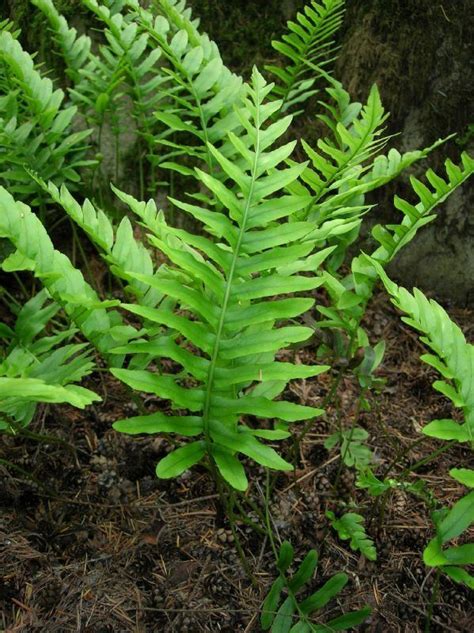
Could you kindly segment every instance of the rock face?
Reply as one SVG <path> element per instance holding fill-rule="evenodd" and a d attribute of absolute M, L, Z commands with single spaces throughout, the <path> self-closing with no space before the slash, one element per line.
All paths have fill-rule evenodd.
<path fill-rule="evenodd" d="M 423 0 L 348 0 L 345 23 L 341 38 L 342 46 L 335 73 L 355 99 L 364 99 L 371 83 L 376 82 L 380 89 L 384 105 L 391 113 L 388 132 L 402 134 L 394 141 L 400 149 L 407 150 L 429 145 L 438 138 L 457 132 L 457 139 L 449 142 L 429 158 L 430 165 L 439 170 L 446 155 L 457 161 L 462 150 L 474 149 L 473 107 L 474 87 L 473 41 L 474 29 L 474 0 L 445 0 L 439 3 Z M 392 266 L 392 274 L 406 285 L 415 285 L 461 304 L 474 302 L 474 216 L 471 211 L 474 200 L 473 180 L 455 193 L 438 212 L 438 219 L 420 232 Z M 389 220 L 394 212 L 388 196 L 382 203 L 381 218 Z"/>
<path fill-rule="evenodd" d="M 347 0 L 345 21 L 340 36 L 341 49 L 335 73 L 356 100 L 365 100 L 372 83 L 378 84 L 385 107 L 391 112 L 388 134 L 401 133 L 393 142 L 401 151 L 430 145 L 438 138 L 457 132 L 458 138 L 449 142 L 429 158 L 429 165 L 439 170 L 446 155 L 457 161 L 462 150 L 474 147 L 474 118 L 472 108 L 474 88 L 473 38 L 474 32 L 474 0 L 441 0 L 435 3 L 430 0 Z M 438 212 L 438 219 L 420 232 L 416 239 L 400 256 L 393 266 L 392 274 L 401 282 L 409 286 L 414 284 L 460 304 L 474 302 L 474 216 L 470 211 L 474 197 L 472 181 L 458 191 Z M 220 46 L 225 61 L 234 69 L 247 74 L 254 62 L 260 65 L 275 57 L 270 45 L 271 38 L 279 37 L 286 20 L 305 4 L 303 0 L 269 0 L 258 2 L 251 0 L 187 0 L 202 19 L 202 26 Z M 38 49 L 48 57 L 48 48 L 44 45 L 46 29 L 34 28 L 36 11 L 27 0 L 7 0 L 0 9 L 0 17 L 17 17 L 24 30 L 24 36 L 31 50 Z M 78 26 L 90 20 L 87 13 L 78 13 L 78 0 L 57 0 L 57 5 Z M 380 205 L 377 220 L 389 220 L 396 217 L 391 202 L 394 187 L 376 200 Z M 311 114 L 304 121 L 304 136 L 316 135 Z M 409 190 L 402 180 L 396 186 L 396 191 L 409 197 Z M 421 174 L 424 166 L 416 167 Z"/>

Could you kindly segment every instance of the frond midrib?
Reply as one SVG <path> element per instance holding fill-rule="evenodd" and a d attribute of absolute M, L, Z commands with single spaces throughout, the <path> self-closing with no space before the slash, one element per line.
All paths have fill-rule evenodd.
<path fill-rule="evenodd" d="M 249 192 L 244 210 L 239 234 L 230 267 L 223 300 L 212 354 L 208 372 L 207 384 L 203 406 L 203 429 L 206 444 L 209 456 L 211 456 L 210 448 L 212 443 L 209 430 L 210 422 L 209 417 L 216 365 L 219 354 L 224 325 L 232 288 L 238 258 L 239 258 L 241 245 L 246 231 L 246 225 L 252 201 L 255 186 L 257 179 L 256 175 L 260 154 L 260 108 L 259 87 L 257 83 L 255 90 L 257 106 L 255 123 L 256 133 L 255 152 L 251 175 L 252 179 L 249 188 Z"/>

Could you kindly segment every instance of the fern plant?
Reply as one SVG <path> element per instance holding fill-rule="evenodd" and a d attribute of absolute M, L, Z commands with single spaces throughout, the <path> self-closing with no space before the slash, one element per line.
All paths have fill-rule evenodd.
<path fill-rule="evenodd" d="M 297 297 L 265 301 L 278 295 L 311 290 L 320 284 L 317 276 L 304 276 L 298 273 L 316 268 L 328 253 L 324 251 L 313 255 L 312 225 L 307 222 L 274 222 L 275 217 L 290 217 L 301 201 L 276 194 L 298 177 L 304 166 L 276 169 L 294 148 L 294 142 L 275 150 L 270 149 L 289 126 L 289 117 L 276 124 L 264 125 L 276 104 L 264 100 L 272 88 L 254 68 L 245 108 L 238 110 L 238 116 L 246 124 L 247 146 L 241 138 L 230 136 L 242 158 L 242 168 L 229 161 L 212 145 L 209 149 L 238 192 L 222 186 L 220 181 L 199 169 L 197 176 L 227 210 L 227 215 L 177 200 L 173 201 L 176 206 L 200 221 L 210 238 L 167 226 L 162 213 L 154 214 L 151 209 L 122 196 L 152 232 L 151 242 L 166 254 L 174 265 L 166 275 L 150 277 L 129 273 L 176 300 L 179 312 L 130 304 L 125 307 L 135 314 L 180 332 L 181 346 L 168 336 L 117 348 L 117 353 L 156 353 L 160 357 L 170 357 L 182 366 L 183 370 L 178 376 L 115 368 L 113 374 L 132 387 L 169 399 L 174 409 L 187 409 L 196 415 L 182 417 L 157 414 L 116 422 L 115 429 L 129 433 L 150 433 L 164 431 L 200 438 L 172 452 L 157 465 L 157 476 L 172 478 L 206 456 L 212 460 L 225 480 L 241 491 L 248 485 L 245 473 L 237 454 L 242 453 L 271 468 L 290 469 L 291 465 L 259 439 L 279 440 L 289 436 L 288 423 L 320 416 L 321 410 L 274 399 L 292 378 L 318 375 L 326 368 L 300 366 L 275 361 L 275 353 L 289 344 L 307 339 L 312 330 L 299 325 L 283 325 L 285 321 L 295 318 L 313 305 L 313 299 Z M 279 419 L 274 428 L 255 428 L 242 422 L 242 414 Z M 192 353 L 191 347 L 197 348 L 200 354 Z M 192 381 L 193 388 L 182 386 Z"/>
<path fill-rule="evenodd" d="M 34 214 L 28 206 L 15 200 L 4 188 L 0 186 L 0 238 L 6 238 L 14 247 L 14 251 L 2 262 L 2 268 L 8 272 L 31 271 L 43 284 L 48 290 L 51 296 L 65 311 L 68 317 L 74 324 L 97 349 L 106 355 L 115 344 L 127 341 L 137 334 L 133 327 L 124 324 L 119 313 L 106 309 L 117 305 L 119 301 L 101 301 L 97 293 L 85 279 L 82 273 L 74 267 L 68 257 L 56 249 L 40 219 Z"/>
<path fill-rule="evenodd" d="M 326 514 L 330 521 L 331 525 L 336 531 L 342 540 L 350 540 L 350 548 L 356 551 L 360 551 L 368 560 L 374 561 L 377 557 L 377 554 L 374 543 L 366 533 L 364 526 L 364 517 L 356 513 L 351 512 L 343 514 L 338 519 L 332 511 L 327 511 Z"/>
<path fill-rule="evenodd" d="M 78 82 L 80 78 L 80 71 L 85 65 L 88 60 L 91 53 L 91 39 L 85 34 L 78 36 L 76 28 L 70 28 L 65 18 L 57 10 L 52 0 L 31 0 L 32 4 L 39 8 L 46 16 L 49 22 L 55 44 L 61 49 L 62 55 L 66 65 L 66 71 L 67 75 L 74 84 Z"/>
<path fill-rule="evenodd" d="M 31 421 L 38 403 L 67 403 L 82 408 L 101 398 L 94 393 L 76 384 L 92 371 L 94 367 L 85 344 L 64 343 L 75 333 L 74 329 L 62 330 L 47 335 L 43 332 L 51 320 L 59 312 L 59 306 L 50 300 L 48 291 L 42 290 L 19 309 L 13 327 L 0 322 L 0 431 L 9 431 L 14 432 L 20 427 L 24 427 Z"/>
<path fill-rule="evenodd" d="M 156 274 L 155 265 L 149 251 L 141 241 L 135 238 L 132 224 L 128 217 L 124 217 L 116 228 L 104 211 L 94 205 L 88 198 L 81 206 L 64 185 L 59 189 L 52 183 L 46 183 L 32 172 L 32 175 L 44 190 L 69 216 L 87 235 L 97 248 L 107 263 L 111 272 L 121 280 L 125 282 L 124 291 L 129 293 L 138 303 L 146 306 L 155 307 L 163 298 L 163 294 L 159 292 L 149 284 L 138 280 L 129 275 L 134 273 L 150 276 Z"/>
<path fill-rule="evenodd" d="M 339 445 L 341 457 L 346 466 L 362 469 L 370 464 L 373 456 L 370 448 L 365 443 L 369 436 L 368 432 L 363 428 L 355 426 L 351 428 L 336 432 L 330 435 L 324 443 L 324 447 L 329 450 Z"/>
<path fill-rule="evenodd" d="M 0 177 L 12 193 L 34 203 L 38 202 L 36 184 L 25 171 L 25 167 L 36 170 L 43 177 L 58 183 L 69 182 L 72 187 L 81 179 L 78 171 L 95 163 L 85 158 L 86 141 L 92 130 L 72 131 L 72 123 L 78 109 L 73 106 L 64 106 L 65 95 L 61 89 L 55 89 L 51 80 L 43 76 L 35 65 L 31 55 L 24 51 L 16 37 L 7 29 L 0 30 L 0 63 L 9 82 L 0 82 L 0 88 L 5 92 L 0 97 L 0 146 L 2 150 L 0 154 Z"/>
<path fill-rule="evenodd" d="M 290 63 L 267 68 L 279 81 L 270 85 L 255 68 L 248 83 L 225 67 L 216 44 L 203 33 L 184 0 L 154 0 L 147 9 L 136 0 L 84 0 L 79 4 L 92 12 L 104 31 L 98 47 L 69 27 L 50 0 L 32 0 L 46 17 L 67 66 L 70 105 L 19 44 L 13 25 L 0 25 L 0 96 L 2 177 L 6 187 L 0 187 L 0 236 L 14 246 L 2 263 L 3 271 L 31 273 L 47 288 L 19 313 L 16 328 L 1 327 L 6 347 L 0 368 L 0 407 L 10 428 L 29 423 L 36 401 L 67 401 L 82 407 L 95 397 L 72 384 L 91 370 L 86 348 L 66 341 L 77 329 L 110 363 L 113 375 L 135 390 L 151 393 L 170 403 L 170 411 L 116 421 L 114 428 L 127 434 L 168 434 L 178 436 L 173 450 L 156 465 L 158 477 L 173 478 L 201 461 L 221 482 L 243 492 L 249 483 L 240 457 L 244 455 L 270 469 L 289 470 L 294 466 L 274 446 L 292 435 L 294 422 L 306 421 L 306 430 L 324 410 L 285 401 L 285 390 L 290 380 L 312 378 L 329 369 L 326 365 L 300 365 L 282 359 L 283 349 L 309 342 L 314 330 L 331 329 L 338 353 L 349 359 L 363 392 L 378 385 L 374 372 L 384 356 L 383 342 L 372 346 L 361 322 L 379 274 L 399 306 L 424 333 L 433 353 L 424 358 L 447 379 L 435 386 L 463 410 L 466 422 L 433 421 L 424 432 L 440 439 L 472 442 L 472 354 L 468 345 L 438 305 L 396 288 L 385 275 L 384 268 L 434 215 L 433 209 L 473 173 L 473 161 L 465 154 L 459 167 L 448 161 L 444 178 L 427 170 L 428 186 L 412 178 L 416 203 L 394 198 L 402 221 L 372 230 L 378 245 L 371 256 L 349 256 L 370 206 L 365 196 L 398 176 L 403 170 L 426 157 L 433 147 L 402 154 L 390 148 L 384 127 L 387 117 L 375 86 L 364 104 L 356 103 L 326 69 L 335 53 L 334 34 L 342 19 L 343 0 L 315 0 L 289 24 L 289 33 L 273 45 Z M 311 550 L 294 575 L 289 571 L 294 559 L 292 547 L 284 542 L 278 560 L 279 575 L 264 604 L 261 622 L 263 630 L 301 632 L 342 630 L 359 625 L 369 611 L 359 610 L 316 625 L 313 617 L 348 583 L 346 574 L 337 574 L 307 598 L 297 595 L 314 575 L 318 556 Z M 123 129 L 132 123 L 139 137 L 137 148 L 140 200 L 115 187 L 115 194 L 131 211 L 117 226 L 103 209 L 93 185 L 90 199 L 70 191 L 88 166 L 85 143 L 91 138 L 101 147 L 101 133 L 112 127 L 116 148 L 115 176 L 122 150 Z M 66 256 L 54 246 L 40 219 L 20 199 L 26 196 L 31 203 L 61 207 L 93 243 L 130 298 L 121 307 L 143 323 L 139 330 L 131 326 L 117 309 L 119 301 L 105 301 Z M 473 585 L 466 566 L 472 561 L 472 546 L 452 542 L 466 531 L 473 518 L 472 491 L 447 510 L 435 513 L 436 535 L 424 552 L 426 564 L 439 567 L 454 579 Z M 322 79 L 328 84 L 320 118 L 329 131 L 314 147 L 302 142 L 308 161 L 302 164 L 294 161 L 295 142 L 286 142 L 293 118 L 285 113 L 300 109 Z M 343 463 L 364 470 L 359 481 L 379 495 L 398 484 L 369 475 L 368 433 L 355 424 L 330 435 L 327 448 L 340 444 Z M 153 172 L 148 183 L 156 196 L 154 167 L 177 172 L 187 196 L 177 194 L 170 174 L 170 204 L 199 227 L 195 232 L 178 227 L 153 201 L 143 202 L 147 171 Z M 337 533 L 372 560 L 377 555 L 358 514 L 328 515 Z M 60 305 L 74 328 L 39 338 Z M 457 468 L 451 474 L 460 483 L 472 487 L 472 470 Z M 70 134 L 81 114 L 92 130 Z M 150 249 L 137 237 L 137 222 L 147 231 Z M 315 305 L 314 290 L 326 293 L 325 305 Z"/>
<path fill-rule="evenodd" d="M 242 79 L 234 74 L 223 64 L 217 45 L 205 34 L 201 34 L 184 4 L 161 0 L 158 4 L 161 14 L 156 19 L 151 12 L 141 8 L 137 9 L 137 20 L 169 62 L 169 68 L 163 68 L 171 83 L 167 92 L 170 102 L 168 106 L 155 112 L 155 117 L 164 127 L 156 141 L 165 149 L 165 153 L 153 162 L 186 176 L 195 176 L 189 161 L 190 156 L 196 163 L 204 162 L 212 172 L 216 162 L 207 143 L 218 144 L 225 139 L 230 131 L 236 132 L 242 127 L 233 107 L 241 104 L 242 92 Z M 225 153 L 236 152 L 230 142 Z"/>

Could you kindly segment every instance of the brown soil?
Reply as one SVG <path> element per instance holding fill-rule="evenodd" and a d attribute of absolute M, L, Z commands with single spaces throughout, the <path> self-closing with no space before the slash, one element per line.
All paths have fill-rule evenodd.
<path fill-rule="evenodd" d="M 83 633 L 188 631 L 259 632 L 258 610 L 276 571 L 268 541 L 240 522 L 237 529 L 254 579 L 253 585 L 243 569 L 212 481 L 204 470 L 196 469 L 173 481 L 159 481 L 154 476 L 154 463 L 167 452 L 167 442 L 157 437 L 138 439 L 119 435 L 110 428 L 113 420 L 133 414 L 137 406 L 123 387 L 110 379 L 96 379 L 94 386 L 104 395 L 104 403 L 83 413 L 67 407 L 44 407 L 29 431 L 48 434 L 51 438 L 40 442 L 31 438 L 3 436 L 0 440 L 0 456 L 11 464 L 0 466 L 0 628 L 7 632 Z M 338 451 L 327 452 L 322 442 L 337 425 L 338 414 L 344 426 L 352 420 L 357 389 L 352 379 L 344 379 L 339 394 L 339 413 L 333 408 L 316 424 L 302 446 L 300 464 L 295 474 L 277 476 L 271 511 L 278 538 L 292 541 L 299 559 L 313 546 L 320 554 L 318 573 L 310 588 L 315 589 L 337 571 L 345 571 L 351 579 L 343 593 L 322 615 L 326 620 L 341 611 L 370 604 L 374 613 L 360 631 L 423 632 L 435 574 L 423 565 L 420 553 L 433 533 L 428 512 L 421 501 L 403 492 L 392 493 L 385 507 L 354 487 L 354 472 L 343 468 L 337 486 Z M 373 333 L 387 340 L 387 355 L 379 374 L 388 380 L 379 397 L 372 397 L 372 411 L 363 413 L 357 422 L 368 430 L 378 473 L 383 474 L 396 455 L 400 455 L 421 437 L 419 430 L 429 419 L 451 415 L 449 403 L 430 388 L 434 374 L 417 360 L 421 349 L 416 336 L 402 323 L 384 297 L 378 296 L 368 316 Z M 434 605 L 431 631 L 471 632 L 474 614 L 467 591 L 443 577 Z M 339 510 L 347 503 L 366 517 L 367 532 L 375 539 L 379 558 L 371 563 L 355 553 L 328 528 L 325 509 Z M 446 473 L 454 465 L 473 466 L 471 452 L 455 446 L 411 475 L 412 480 L 422 479 L 439 499 L 448 504 L 464 493 Z M 328 374 L 315 379 L 293 384 L 291 397 L 298 402 L 319 403 L 329 388 Z M 391 472 L 393 477 L 440 446 L 427 438 L 402 457 Z M 265 484 L 264 470 L 249 465 L 251 485 L 248 494 L 260 505 Z M 453 315 L 472 339 L 473 329 L 472 312 L 457 310 Z M 151 411 L 160 403 L 143 397 L 137 405 Z M 309 347 L 296 352 L 303 362 L 311 362 L 313 351 Z"/>

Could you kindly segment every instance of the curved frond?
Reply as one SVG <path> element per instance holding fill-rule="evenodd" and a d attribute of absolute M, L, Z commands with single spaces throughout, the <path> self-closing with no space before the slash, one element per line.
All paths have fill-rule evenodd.
<path fill-rule="evenodd" d="M 415 235 L 420 228 L 433 220 L 436 216 L 432 213 L 436 206 L 444 202 L 448 196 L 474 173 L 474 160 L 465 151 L 461 156 L 462 165 L 458 166 L 448 159 L 445 163 L 446 178 L 443 178 L 430 169 L 425 173 L 429 186 L 425 185 L 418 179 L 414 177 L 410 178 L 411 185 L 418 198 L 418 202 L 414 205 L 395 195 L 394 205 L 403 215 L 403 221 L 396 225 L 389 225 L 385 226 L 377 225 L 372 232 L 373 237 L 380 243 L 380 247 L 373 253 L 374 259 L 385 264 L 392 260 L 396 255 Z"/>
<path fill-rule="evenodd" d="M 4 149 L 0 159 L 0 174 L 13 194 L 24 196 L 36 194 L 38 189 L 23 168 L 35 169 L 44 178 L 53 180 L 59 184 L 66 181 L 76 184 L 80 179 L 77 169 L 91 163 L 83 160 L 85 141 L 92 131 L 88 130 L 74 132 L 70 131 L 78 109 L 73 106 L 67 107 L 63 105 L 65 95 L 62 90 L 54 88 L 53 82 L 49 78 L 43 77 L 36 67 L 30 54 L 23 50 L 18 40 L 8 31 L 2 31 L 0 35 L 0 59 L 8 68 L 9 84 L 7 93 L 0 98 L 0 119 L 2 123 L 0 134 L 0 143 Z"/>
<path fill-rule="evenodd" d="M 80 80 L 80 69 L 84 67 L 89 58 L 91 51 L 91 39 L 85 34 L 78 36 L 76 29 L 69 26 L 66 20 L 57 10 L 52 0 L 31 0 L 31 2 L 41 10 L 48 20 L 52 32 L 54 40 L 60 49 L 66 65 L 66 71 L 68 75 L 75 84 Z"/>
<path fill-rule="evenodd" d="M 83 408 L 95 400 L 101 399 L 92 392 L 73 384 L 92 372 L 94 366 L 84 344 L 62 344 L 75 334 L 76 330 L 72 329 L 46 334 L 44 330 L 59 310 L 59 305 L 50 301 L 48 292 L 44 289 L 27 301 L 17 312 L 15 323 L 11 328 L 0 323 L 0 430 L 15 430 L 16 425 L 26 426 L 31 420 L 38 402 L 67 403 Z"/>
<path fill-rule="evenodd" d="M 327 510 L 326 515 L 330 519 L 332 527 L 337 531 L 339 537 L 343 540 L 350 540 L 350 546 L 352 550 L 359 551 L 369 560 L 373 561 L 377 559 L 377 552 L 373 541 L 366 533 L 364 525 L 364 517 L 356 513 L 350 512 L 344 514 L 337 519 L 333 512 Z"/>
<path fill-rule="evenodd" d="M 154 265 L 149 250 L 135 236 L 129 219 L 125 216 L 116 229 L 109 218 L 101 209 L 97 209 L 87 198 L 81 206 L 63 185 L 60 190 L 52 183 L 41 182 L 42 186 L 56 203 L 62 207 L 73 221 L 84 231 L 99 250 L 104 258 L 109 264 L 111 272 L 127 282 L 126 289 L 134 295 L 139 304 L 153 307 L 162 299 L 162 295 L 149 285 L 138 280 L 134 277 L 130 277 L 129 273 L 145 275 L 154 275 Z"/>
<path fill-rule="evenodd" d="M 421 341 L 430 348 L 431 353 L 420 356 L 422 360 L 436 369 L 443 377 L 445 381 L 436 381 L 433 386 L 451 400 L 455 406 L 464 409 L 465 424 L 459 425 L 452 420 L 453 424 L 440 425 L 438 420 L 426 429 L 427 434 L 437 436 L 437 432 L 446 432 L 452 427 L 453 432 L 459 427 L 459 433 L 464 432 L 464 441 L 472 441 L 474 437 L 474 345 L 467 343 L 461 329 L 450 318 L 444 309 L 435 301 L 426 297 L 420 290 L 416 289 L 411 293 L 403 287 L 399 287 L 390 280 L 379 264 L 375 264 L 377 271 L 396 306 L 407 315 L 401 319 L 422 333 Z M 462 439 L 459 434 L 451 439 Z M 450 439 L 445 436 L 441 435 L 441 439 Z"/>
<path fill-rule="evenodd" d="M 105 309 L 111 304 L 103 303 L 93 289 L 85 280 L 81 272 L 73 266 L 67 256 L 56 250 L 42 223 L 27 205 L 17 202 L 4 188 L 0 186 L 0 236 L 9 239 L 16 249 L 16 256 L 22 260 L 28 262 L 36 277 L 38 277 L 57 303 L 62 306 L 70 319 L 76 326 L 102 353 L 107 354 L 114 344 L 127 341 L 135 332 L 133 328 L 123 326 L 120 316 L 117 312 L 109 312 Z"/>
<path fill-rule="evenodd" d="M 426 177 L 433 189 L 429 189 L 417 179 L 412 178 L 412 183 L 419 198 L 418 204 L 414 205 L 397 197 L 394 200 L 395 207 L 403 212 L 403 218 L 400 223 L 374 227 L 372 234 L 381 245 L 371 255 L 383 268 L 394 258 L 401 248 L 414 238 L 418 230 L 436 217 L 433 212 L 436 206 L 444 201 L 448 195 L 464 182 L 473 173 L 474 161 L 466 154 L 462 154 L 462 165 L 458 167 L 449 161 L 446 164 L 447 180 L 442 179 L 431 170 L 427 170 Z M 323 275 L 324 285 L 331 299 L 331 307 L 317 306 L 324 319 L 318 322 L 318 326 L 336 328 L 352 339 L 351 353 L 359 347 L 369 346 L 367 335 L 360 325 L 366 306 L 372 295 L 376 279 L 373 267 L 364 254 L 352 259 L 350 273 L 344 277 L 339 276 L 332 268 Z M 337 249 L 332 256 L 338 264 Z M 339 240 L 337 236 L 331 238 L 332 242 Z M 345 244 L 341 250 L 345 253 Z M 334 259 L 328 262 L 334 265 Z"/>
<path fill-rule="evenodd" d="M 429 348 L 430 353 L 422 355 L 421 359 L 435 369 L 444 378 L 433 383 L 435 389 L 451 400 L 454 406 L 462 409 L 465 421 L 461 423 L 451 419 L 438 419 L 427 424 L 423 429 L 423 434 L 447 441 L 468 442 L 472 448 L 474 437 L 474 345 L 467 342 L 462 331 L 451 319 L 444 309 L 436 301 L 429 299 L 416 287 L 412 293 L 390 280 L 379 263 L 371 260 L 397 308 L 407 315 L 401 319 L 422 334 L 419 339 Z M 455 581 L 474 588 L 474 578 L 464 567 L 474 564 L 474 544 L 448 545 L 468 529 L 474 521 L 474 491 L 470 491 L 448 510 L 443 510 L 440 518 L 433 514 L 436 535 L 428 544 L 423 553 L 424 562 L 430 566 L 439 567 Z M 474 481 L 473 472 L 467 469 L 453 469 L 450 473 L 453 477 L 468 485 Z M 428 195 L 420 190 L 420 194 Z"/>
<path fill-rule="evenodd" d="M 178 12 L 176 3 L 160 0 L 161 15 L 155 18 L 151 12 L 142 8 L 138 9 L 138 20 L 169 62 L 170 67 L 164 70 L 172 83 L 166 93 L 173 107 L 155 113 L 156 118 L 165 128 L 164 133 L 159 136 L 158 143 L 169 150 L 159 161 L 160 166 L 189 175 L 195 174 L 190 166 L 182 161 L 183 157 L 190 156 L 206 163 L 211 170 L 215 164 L 207 143 L 219 144 L 226 139 L 229 132 L 237 130 L 240 126 L 233 107 L 240 103 L 242 95 L 242 79 L 234 74 L 223 64 L 217 45 L 204 34 L 200 34 L 190 17 L 186 18 L 186 11 L 180 2 Z M 184 132 L 187 136 L 186 145 L 179 140 Z"/>
<path fill-rule="evenodd" d="M 330 194 L 332 198 L 336 197 L 335 205 L 348 198 L 337 198 L 337 192 L 346 181 L 355 179 L 369 167 L 365 164 L 383 148 L 387 141 L 384 131 L 384 124 L 388 116 L 385 112 L 376 85 L 372 87 L 367 102 L 363 107 L 355 103 L 349 103 L 349 97 L 340 84 L 334 81 L 334 87 L 326 91 L 337 100 L 337 108 L 327 106 L 331 115 L 321 117 L 333 131 L 333 138 L 320 139 L 317 143 L 317 149 L 313 149 L 303 140 L 303 146 L 313 166 L 307 169 L 302 178 L 313 193 L 312 209 L 319 205 L 323 197 Z"/>

